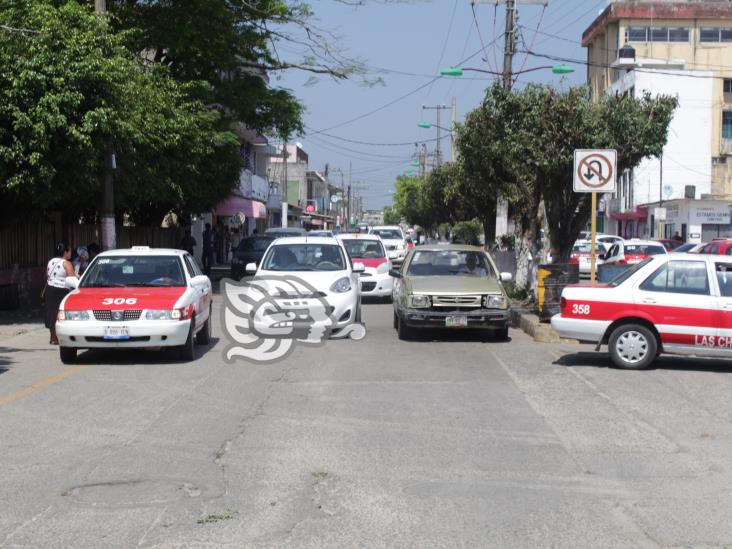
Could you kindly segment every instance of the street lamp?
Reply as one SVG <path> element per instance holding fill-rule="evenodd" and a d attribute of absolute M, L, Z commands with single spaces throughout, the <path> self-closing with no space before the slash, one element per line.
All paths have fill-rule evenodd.
<path fill-rule="evenodd" d="M 499 76 L 503 74 L 502 72 L 492 71 L 483 69 L 464 67 L 451 67 L 440 70 L 441 76 L 459 77 L 463 75 L 464 71 L 469 71 L 485 73 Z M 551 65 L 535 67 L 528 69 L 511 73 L 515 75 L 540 70 L 551 69 L 552 73 L 557 74 L 567 74 L 572 73 L 576 70 L 568 65 L 559 64 L 561 65 Z"/>

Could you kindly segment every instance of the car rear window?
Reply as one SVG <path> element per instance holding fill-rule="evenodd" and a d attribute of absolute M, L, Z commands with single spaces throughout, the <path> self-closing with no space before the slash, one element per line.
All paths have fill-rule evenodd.
<path fill-rule="evenodd" d="M 632 244 L 628 245 L 625 245 L 624 250 L 625 255 L 651 255 L 666 254 L 666 249 L 661 245 L 637 245 Z"/>
<path fill-rule="evenodd" d="M 385 258 L 385 252 L 382 244 L 378 240 L 358 239 L 343 239 L 342 241 L 346 250 L 351 258 Z"/>
<path fill-rule="evenodd" d="M 402 239 L 403 237 L 400 231 L 393 229 L 375 229 L 371 233 L 384 239 Z"/>

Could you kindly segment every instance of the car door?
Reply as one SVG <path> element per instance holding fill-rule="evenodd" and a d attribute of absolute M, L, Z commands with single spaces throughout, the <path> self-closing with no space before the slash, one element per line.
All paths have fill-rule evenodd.
<path fill-rule="evenodd" d="M 691 346 L 702 347 L 714 344 L 717 334 L 717 297 L 713 294 L 706 260 L 696 260 L 676 259 L 666 261 L 636 286 L 634 301 L 640 313 L 654 324 L 660 335 L 663 344 L 669 351 L 675 346 Z"/>
<path fill-rule="evenodd" d="M 723 256 L 718 259 L 716 257 L 711 263 L 718 293 L 718 331 L 716 345 L 717 348 L 725 349 L 732 357 L 732 257 Z"/>
<path fill-rule="evenodd" d="M 210 281 L 192 284 L 194 292 L 193 302 L 196 312 L 197 325 L 201 325 L 208 319 L 210 311 L 210 307 L 212 300 L 212 291 Z M 198 266 L 196 262 L 192 260 L 191 256 L 185 254 L 184 259 L 188 273 L 191 275 L 191 278 L 203 275 L 203 273 Z"/>

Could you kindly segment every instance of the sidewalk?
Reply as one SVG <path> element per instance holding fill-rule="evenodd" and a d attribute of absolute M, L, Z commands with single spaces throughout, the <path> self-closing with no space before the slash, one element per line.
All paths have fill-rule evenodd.
<path fill-rule="evenodd" d="M 7 310 L 0 311 L 0 340 L 35 331 L 46 330 L 43 321 L 43 316 L 44 312 L 42 308 L 21 308 L 14 310 Z"/>

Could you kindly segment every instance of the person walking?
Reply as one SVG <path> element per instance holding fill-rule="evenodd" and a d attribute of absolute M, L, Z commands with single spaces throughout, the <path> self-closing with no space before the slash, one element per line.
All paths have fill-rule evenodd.
<path fill-rule="evenodd" d="M 238 227 L 233 227 L 231 235 L 231 246 L 232 258 L 234 253 L 237 249 L 241 241 L 240 231 Z"/>
<path fill-rule="evenodd" d="M 61 243 L 56 246 L 56 256 L 51 259 L 47 265 L 47 277 L 46 286 L 44 290 L 45 308 L 45 326 L 50 332 L 50 339 L 49 343 L 53 345 L 58 345 L 58 339 L 56 334 L 55 325 L 60 304 L 69 291 L 65 284 L 66 277 L 72 277 L 79 278 L 70 260 L 72 253 L 71 246 Z"/>
<path fill-rule="evenodd" d="M 192 237 L 190 229 L 185 229 L 185 236 L 181 240 L 178 248 L 187 251 L 190 255 L 194 255 L 194 249 L 197 243 L 194 237 Z"/>
<path fill-rule="evenodd" d="M 87 268 L 89 264 L 89 256 L 88 249 L 84 246 L 76 248 L 76 258 L 72 262 L 76 275 L 80 277 L 84 273 Z"/>
<path fill-rule="evenodd" d="M 215 236 L 211 228 L 211 224 L 206 222 L 202 237 L 203 239 L 202 248 L 202 263 L 205 274 L 210 274 L 211 265 L 213 261 L 215 240 Z"/>

